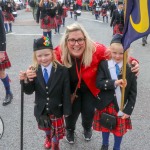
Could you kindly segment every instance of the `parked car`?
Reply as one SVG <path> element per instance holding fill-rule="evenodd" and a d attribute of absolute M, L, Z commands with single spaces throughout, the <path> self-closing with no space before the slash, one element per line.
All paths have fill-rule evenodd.
<path fill-rule="evenodd" d="M 26 8 L 25 7 L 25 3 L 21 0 L 14 0 L 14 1 L 16 4 L 16 9 L 19 10 Z"/>

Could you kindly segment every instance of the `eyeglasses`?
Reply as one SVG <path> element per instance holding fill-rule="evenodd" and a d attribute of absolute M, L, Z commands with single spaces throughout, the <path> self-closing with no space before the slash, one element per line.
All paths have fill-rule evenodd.
<path fill-rule="evenodd" d="M 76 41 L 79 45 L 83 45 L 85 41 L 85 38 L 78 38 L 80 39 L 75 40 L 77 39 L 70 39 L 66 40 L 68 41 L 70 45 L 75 45 Z"/>

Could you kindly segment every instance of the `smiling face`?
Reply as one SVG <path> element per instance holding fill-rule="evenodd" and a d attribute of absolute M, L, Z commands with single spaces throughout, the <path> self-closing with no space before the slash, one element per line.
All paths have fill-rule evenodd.
<path fill-rule="evenodd" d="M 86 45 L 85 38 L 83 34 L 79 29 L 78 31 L 76 31 L 70 32 L 67 40 L 67 46 L 69 50 L 70 55 L 77 58 L 80 58 L 83 54 L 85 50 Z"/>
<path fill-rule="evenodd" d="M 35 55 L 38 63 L 39 64 L 45 67 L 47 67 L 53 60 L 53 54 L 52 50 L 48 49 L 41 49 L 43 50 L 39 50 L 35 51 Z"/>
<path fill-rule="evenodd" d="M 123 46 L 122 45 L 118 43 L 113 43 L 115 44 L 111 44 L 111 56 L 113 60 L 117 63 L 120 63 L 123 59 L 123 52 L 124 54 Z"/>

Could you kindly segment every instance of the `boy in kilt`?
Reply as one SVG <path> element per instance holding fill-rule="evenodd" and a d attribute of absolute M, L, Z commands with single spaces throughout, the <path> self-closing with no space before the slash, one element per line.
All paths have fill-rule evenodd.
<path fill-rule="evenodd" d="M 24 80 L 23 89 L 24 87 L 24 92 L 27 94 L 31 94 L 35 91 L 35 101 L 34 114 L 36 118 L 38 124 L 38 128 L 42 130 L 46 133 L 46 138 L 44 143 L 44 147 L 49 150 L 52 146 L 52 150 L 60 150 L 59 147 L 59 140 L 62 139 L 65 134 L 64 119 L 64 117 L 68 117 L 71 113 L 70 87 L 69 74 L 67 68 L 57 62 L 53 51 L 53 46 L 49 38 L 44 36 L 42 37 L 34 40 L 34 45 L 33 49 L 34 51 L 33 58 L 33 62 L 34 64 L 28 68 L 26 72 L 21 71 L 19 77 L 20 75 L 20 80 Z"/>
<path fill-rule="evenodd" d="M 113 150 L 120 150 L 122 139 L 125 133 L 130 129 L 132 129 L 131 119 L 130 117 L 133 111 L 136 102 L 137 90 L 137 78 L 135 74 L 136 73 L 131 72 L 131 67 L 132 66 L 127 63 L 126 68 L 127 68 L 126 73 L 126 80 L 125 82 L 122 78 L 122 73 L 123 55 L 124 51 L 121 42 L 122 35 L 118 34 L 116 34 L 112 40 L 111 42 L 110 49 L 110 59 L 108 60 L 103 61 L 99 64 L 96 81 L 96 85 L 101 91 L 99 94 L 99 98 L 96 102 L 96 109 L 94 117 L 93 128 L 94 130 L 103 132 L 102 133 L 102 145 L 101 150 L 108 150 L 109 142 L 109 137 L 110 133 L 113 133 L 114 137 L 114 143 Z M 116 118 L 116 124 L 113 129 L 111 127 L 111 129 L 105 126 L 100 120 L 104 113 L 112 116 Z M 123 110 L 121 110 L 121 89 L 123 86 L 126 87 L 125 92 Z"/>
<path fill-rule="evenodd" d="M 11 102 L 13 98 L 12 91 L 11 93 L 10 87 L 10 83 L 9 83 L 10 81 L 8 76 L 5 72 L 5 69 L 11 67 L 11 64 L 7 55 L 6 50 L 6 36 L 4 26 L 4 22 L 2 12 L 0 9 L 0 78 L 2 82 L 4 85 L 6 93 L 6 95 L 3 102 L 3 106 L 5 106 Z"/>

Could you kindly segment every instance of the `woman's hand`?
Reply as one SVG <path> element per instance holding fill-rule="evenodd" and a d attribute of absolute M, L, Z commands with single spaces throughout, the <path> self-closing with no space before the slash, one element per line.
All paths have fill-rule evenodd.
<path fill-rule="evenodd" d="M 130 117 L 130 115 L 125 114 L 120 118 L 125 119 L 126 119 Z"/>
<path fill-rule="evenodd" d="M 0 54 L 0 62 L 2 62 L 5 58 L 4 52 L 5 53 L 6 52 L 1 51 Z"/>
<path fill-rule="evenodd" d="M 28 77 L 29 81 L 33 81 L 33 80 L 37 75 L 36 76 L 36 71 L 34 67 L 32 66 L 30 66 L 27 70 L 26 72 L 27 76 L 27 79 Z"/>
<path fill-rule="evenodd" d="M 139 63 L 137 61 L 133 60 L 132 59 L 131 66 L 132 64 L 131 71 L 135 73 L 137 77 L 139 74 Z"/>

